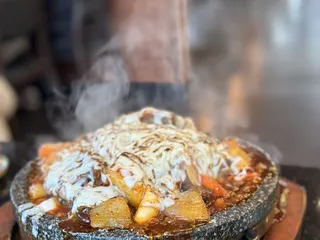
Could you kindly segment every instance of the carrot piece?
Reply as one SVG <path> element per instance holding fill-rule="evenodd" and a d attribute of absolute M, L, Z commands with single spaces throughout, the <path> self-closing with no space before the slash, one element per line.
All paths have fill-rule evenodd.
<path fill-rule="evenodd" d="M 203 186 L 208 189 L 212 191 L 214 195 L 219 196 L 223 196 L 227 194 L 229 192 L 222 187 L 220 183 L 213 178 L 205 175 L 203 175 L 201 176 L 201 180 L 202 186 Z"/>
<path fill-rule="evenodd" d="M 226 204 L 223 198 L 219 198 L 215 201 L 214 205 L 217 210 L 222 210 L 226 208 Z"/>
<path fill-rule="evenodd" d="M 228 145 L 228 147 L 233 148 L 237 148 L 238 146 L 238 144 L 236 140 L 232 139 L 229 139 L 222 141 Z"/>
<path fill-rule="evenodd" d="M 255 172 L 251 173 L 247 173 L 245 176 L 245 179 L 253 180 L 254 179 L 260 176 L 259 175 L 259 174 Z"/>
<path fill-rule="evenodd" d="M 38 153 L 39 158 L 44 159 L 42 158 L 47 158 L 53 153 L 59 150 L 60 148 L 61 150 L 62 144 L 45 144 L 43 145 L 39 148 Z"/>

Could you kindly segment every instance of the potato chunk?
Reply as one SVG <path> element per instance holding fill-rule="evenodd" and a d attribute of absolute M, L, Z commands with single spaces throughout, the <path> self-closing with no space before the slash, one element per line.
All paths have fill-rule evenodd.
<path fill-rule="evenodd" d="M 29 188 L 29 195 L 32 200 L 33 200 L 46 197 L 47 196 L 47 192 L 45 190 L 43 186 L 43 184 L 39 183 L 36 183 L 32 184 Z"/>
<path fill-rule="evenodd" d="M 201 177 L 196 167 L 191 165 L 188 165 L 186 169 L 187 175 L 191 183 L 195 186 L 200 186 L 201 184 Z"/>
<path fill-rule="evenodd" d="M 130 210 L 124 198 L 122 197 L 117 197 L 108 200 L 104 202 L 92 209 L 89 213 L 90 219 L 90 223 L 93 228 L 124 228 L 129 226 L 132 222 Z"/>
<path fill-rule="evenodd" d="M 178 219 L 189 221 L 208 221 L 210 216 L 209 215 L 208 211 L 204 202 L 202 198 L 199 190 L 195 189 L 188 191 L 180 194 L 176 200 L 175 199 L 175 204 L 165 209 L 164 213 L 168 216 L 174 217 Z"/>
<path fill-rule="evenodd" d="M 142 224 L 147 222 L 158 215 L 160 211 L 159 208 L 159 204 L 160 204 L 158 196 L 154 193 L 151 187 L 147 186 L 145 193 L 141 202 L 138 208 L 134 217 L 135 222 Z"/>
<path fill-rule="evenodd" d="M 52 197 L 40 203 L 38 206 L 39 207 L 45 212 L 49 212 L 54 210 L 58 208 L 61 204 L 60 203 L 56 197 Z"/>
<path fill-rule="evenodd" d="M 122 176 L 118 173 L 113 171 L 109 171 L 108 174 L 109 177 L 113 185 L 117 186 L 120 190 L 124 192 L 127 198 L 130 205 L 137 208 L 139 205 L 144 195 L 145 190 L 145 186 L 141 183 L 137 183 L 133 188 L 128 187 L 124 181 Z"/>
<path fill-rule="evenodd" d="M 227 145 L 229 154 L 234 157 L 239 157 L 242 159 L 238 162 L 237 167 L 239 169 L 243 169 L 249 166 L 249 164 L 251 160 L 250 156 L 243 150 L 237 141 L 238 140 L 232 139 L 228 139 L 223 141 L 223 143 Z"/>

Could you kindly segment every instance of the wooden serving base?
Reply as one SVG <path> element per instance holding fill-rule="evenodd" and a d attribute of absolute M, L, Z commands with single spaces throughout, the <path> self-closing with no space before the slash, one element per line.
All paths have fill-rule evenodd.
<path fill-rule="evenodd" d="M 267 232 L 263 239 L 264 240 L 295 240 L 300 239 L 300 232 L 306 208 L 306 192 L 304 188 L 286 179 L 281 179 L 287 183 L 290 192 L 288 196 L 288 205 L 286 209 L 286 216 L 283 221 L 273 224 Z M 21 239 L 18 232 L 13 233 L 14 236 L 11 236 L 13 227 L 15 225 L 15 221 L 11 203 L 7 201 L 0 209 L 0 240 L 7 240 L 12 239 L 17 240 Z"/>

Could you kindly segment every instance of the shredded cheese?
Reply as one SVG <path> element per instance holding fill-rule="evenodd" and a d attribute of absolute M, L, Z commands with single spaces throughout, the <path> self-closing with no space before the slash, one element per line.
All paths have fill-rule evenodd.
<path fill-rule="evenodd" d="M 129 188 L 140 182 L 150 186 L 158 195 L 160 202 L 156 207 L 163 209 L 173 204 L 175 195 L 179 192 L 180 186 L 187 178 L 186 167 L 192 165 L 199 174 L 217 177 L 223 172 L 227 171 L 237 174 L 242 170 L 237 167 L 241 158 L 232 156 L 225 145 L 218 140 L 198 131 L 190 119 L 175 115 L 170 112 L 158 110 L 151 108 L 147 108 L 138 112 L 122 116 L 113 123 L 107 125 L 77 140 L 73 144 L 58 152 L 57 158 L 50 167 L 44 182 L 44 187 L 48 192 L 69 202 L 73 203 L 72 209 L 75 213 L 80 206 L 92 207 L 110 198 L 125 195 L 116 187 L 111 185 L 106 172 L 110 170 L 119 172 L 123 177 L 124 182 Z M 97 186 L 97 176 L 107 186 Z"/>

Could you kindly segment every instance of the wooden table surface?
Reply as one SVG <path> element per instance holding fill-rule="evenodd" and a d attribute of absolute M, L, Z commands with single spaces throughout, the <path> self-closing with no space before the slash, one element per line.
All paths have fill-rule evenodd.
<path fill-rule="evenodd" d="M 288 205 L 286 209 L 286 216 L 283 221 L 272 225 L 268 232 L 266 234 L 263 239 L 266 240 L 289 240 L 300 239 L 299 235 L 301 226 L 303 221 L 303 219 L 306 209 L 307 200 L 306 193 L 304 188 L 290 181 L 285 179 L 285 181 L 288 185 L 290 192 L 288 196 Z"/>

